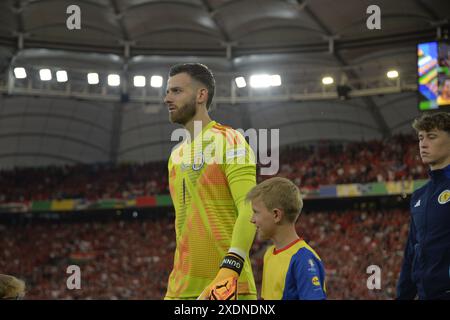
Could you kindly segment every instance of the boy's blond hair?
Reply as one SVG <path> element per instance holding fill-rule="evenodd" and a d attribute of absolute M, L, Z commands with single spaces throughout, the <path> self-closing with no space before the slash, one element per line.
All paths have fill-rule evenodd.
<path fill-rule="evenodd" d="M 25 282 L 15 277 L 10 275 L 0 274 L 0 300 L 3 299 L 18 299 L 22 298 L 25 294 Z"/>
<path fill-rule="evenodd" d="M 299 188 L 292 182 L 286 178 L 278 177 L 274 177 L 264 181 L 252 188 L 245 198 L 248 202 L 260 198 L 268 210 L 272 210 L 276 208 L 283 210 L 288 222 L 295 223 L 303 207 L 303 202 Z"/>

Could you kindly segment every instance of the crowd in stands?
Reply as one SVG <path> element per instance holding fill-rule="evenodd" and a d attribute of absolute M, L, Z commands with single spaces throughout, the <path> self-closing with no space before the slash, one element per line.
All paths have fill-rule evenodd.
<path fill-rule="evenodd" d="M 142 164 L 130 164 L 124 163 L 116 166 L 109 164 L 71 165 L 28 168 L 18 168 L 0 171 L 0 203 L 39 200 L 70 199 L 81 198 L 92 200 L 113 198 L 118 199 L 134 198 L 140 196 L 161 194 L 168 193 L 167 170 L 167 163 L 157 162 Z"/>
<path fill-rule="evenodd" d="M 130 221 L 124 220 L 104 222 L 99 221 L 64 223 L 35 223 L 23 226 L 0 226 L 2 237 L 2 249 L 0 253 L 0 269 L 3 273 L 17 275 L 27 282 L 27 299 L 159 299 L 164 295 L 175 245 L 173 221 L 163 218 L 156 220 L 139 220 Z M 69 265 L 79 265 L 81 273 L 81 290 L 68 290 L 66 283 L 70 275 L 66 272 Z"/>
<path fill-rule="evenodd" d="M 38 222 L 22 225 L 0 225 L 2 240 L 0 255 L 0 273 L 12 274 L 25 280 L 28 286 L 27 299 L 162 299 L 165 293 L 168 277 L 172 266 L 175 241 L 173 218 L 148 219 L 72 222 Z M 327 278 L 327 293 L 329 299 L 391 299 L 395 297 L 395 286 L 400 270 L 404 246 L 407 240 L 409 219 L 407 210 L 391 209 L 387 210 L 356 210 L 302 213 L 297 224 L 298 232 L 317 252 L 324 262 Z M 258 290 L 261 284 L 263 255 L 269 242 L 255 240 L 250 254 Z M 66 283 L 69 276 L 65 270 L 72 263 L 81 267 L 81 290 L 67 290 Z M 368 290 L 366 281 L 370 275 L 366 272 L 369 265 L 378 265 L 381 269 L 381 290 Z"/>
<path fill-rule="evenodd" d="M 0 255 L 0 272 L 17 276 L 28 282 L 28 299 L 161 299 L 164 295 L 175 248 L 173 218 L 140 219 L 76 222 L 43 222 L 20 225 L 0 225 L 2 240 Z M 297 225 L 299 233 L 321 256 L 326 268 L 328 298 L 333 299 L 390 299 L 395 297 L 395 285 L 399 274 L 409 223 L 408 211 L 391 209 L 386 211 L 360 210 L 303 213 Z M 320 185 L 392 181 L 427 178 L 427 170 L 419 158 L 416 137 L 409 135 L 397 135 L 385 140 L 345 143 L 321 142 L 312 146 L 287 147 L 280 150 L 280 175 L 289 178 L 303 189 L 314 189 Z M 168 193 L 167 162 L 141 164 L 99 164 L 0 170 L 0 203 L 76 198 L 92 200 L 113 198 L 123 199 Z M 251 255 L 258 290 L 261 282 L 263 254 L 268 243 L 255 240 Z M 68 290 L 66 267 L 72 264 L 80 265 L 82 272 L 82 290 Z M 368 290 L 367 285 L 367 268 L 371 265 L 380 266 L 382 274 L 381 290 Z M 266 178 L 258 175 L 258 181 Z"/>
<path fill-rule="evenodd" d="M 392 181 L 427 178 L 427 169 L 421 162 L 418 152 L 416 137 L 411 135 L 396 135 L 389 139 L 341 144 L 322 142 L 313 146 L 287 147 L 280 150 L 280 169 L 278 176 L 288 177 L 303 189 L 314 189 L 320 185 Z M 117 165 L 105 164 L 83 165 L 37 168 L 18 168 L 11 170 L 0 170 L 0 203 L 77 198 L 92 200 L 103 198 L 127 199 L 145 195 L 168 194 L 167 163 L 164 161 L 144 164 L 121 164 Z M 265 176 L 259 176 L 260 181 Z"/>
<path fill-rule="evenodd" d="M 428 169 L 422 164 L 418 151 L 417 137 L 410 135 L 396 135 L 388 139 L 359 142 L 354 142 L 346 144 L 333 144 L 329 142 L 322 142 L 317 145 L 308 147 L 287 147 L 280 154 L 281 168 L 279 176 L 283 176 L 292 180 L 299 186 L 306 188 L 316 188 L 320 185 L 375 182 L 396 181 L 426 178 Z"/>

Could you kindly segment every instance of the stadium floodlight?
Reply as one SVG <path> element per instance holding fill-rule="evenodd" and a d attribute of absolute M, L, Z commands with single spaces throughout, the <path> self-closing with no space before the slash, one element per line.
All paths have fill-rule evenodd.
<path fill-rule="evenodd" d="M 117 74 L 110 74 L 109 76 L 108 74 L 107 81 L 109 86 L 119 86 L 120 84 L 120 76 Z"/>
<path fill-rule="evenodd" d="M 14 74 L 17 79 L 23 79 L 27 77 L 26 70 L 22 67 L 18 67 L 14 68 Z"/>
<path fill-rule="evenodd" d="M 329 85 L 334 83 L 334 79 L 332 77 L 328 76 L 322 78 L 322 83 L 325 85 Z"/>
<path fill-rule="evenodd" d="M 64 70 L 60 70 L 56 72 L 56 77 L 58 82 L 67 82 L 68 80 L 68 76 L 66 71 Z"/>
<path fill-rule="evenodd" d="M 146 79 L 145 76 L 140 75 L 135 75 L 137 76 L 134 76 L 133 80 L 135 88 L 136 87 L 145 87 L 146 83 Z"/>
<path fill-rule="evenodd" d="M 153 75 L 150 80 L 150 83 L 151 87 L 155 88 L 159 88 L 162 87 L 163 83 L 163 77 L 162 77 L 158 75 Z"/>
<path fill-rule="evenodd" d="M 258 74 L 256 75 L 252 75 L 250 78 L 250 86 L 254 88 L 266 88 L 270 86 L 271 82 L 271 78 L 269 75 L 265 74 Z"/>
<path fill-rule="evenodd" d="M 271 75 L 270 78 L 271 80 L 270 85 L 273 86 L 281 86 L 281 79 L 280 75 Z"/>
<path fill-rule="evenodd" d="M 52 75 L 50 69 L 41 69 L 39 72 L 40 77 L 41 81 L 48 81 L 52 79 Z"/>
<path fill-rule="evenodd" d="M 243 77 L 236 77 L 235 80 L 236 85 L 238 88 L 242 88 L 246 87 L 247 84 L 245 78 Z"/>
<path fill-rule="evenodd" d="M 87 76 L 88 83 L 91 85 L 98 84 L 99 82 L 99 77 L 98 73 L 88 73 Z"/>
<path fill-rule="evenodd" d="M 387 77 L 391 79 L 397 78 L 399 75 L 398 71 L 396 70 L 389 70 L 387 73 Z"/>

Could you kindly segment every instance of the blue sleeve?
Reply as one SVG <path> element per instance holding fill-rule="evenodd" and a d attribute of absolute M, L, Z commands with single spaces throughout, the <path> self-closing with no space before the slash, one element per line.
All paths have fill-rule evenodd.
<path fill-rule="evenodd" d="M 415 284 L 412 279 L 412 270 L 415 251 L 415 245 L 417 242 L 416 237 L 416 233 L 413 219 L 411 217 L 410 225 L 410 229 L 408 238 L 406 246 L 404 252 L 404 257 L 401 270 L 400 275 L 397 286 L 397 299 L 404 300 L 408 300 L 414 299 L 417 293 L 417 289 Z"/>
<path fill-rule="evenodd" d="M 325 274 L 322 262 L 312 253 L 309 250 L 303 249 L 293 256 L 289 269 L 291 284 L 291 289 L 295 288 L 295 298 L 294 295 L 285 298 L 305 300 L 323 300 L 327 298 L 324 290 L 325 286 L 324 282 L 325 280 Z M 290 290 L 294 294 L 294 290 Z"/>

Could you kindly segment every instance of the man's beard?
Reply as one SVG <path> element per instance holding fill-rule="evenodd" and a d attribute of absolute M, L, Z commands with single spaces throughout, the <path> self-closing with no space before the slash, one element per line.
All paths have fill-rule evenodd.
<path fill-rule="evenodd" d="M 187 103 L 179 108 L 174 112 L 170 113 L 169 116 L 171 122 L 183 125 L 183 126 L 195 116 L 196 112 L 196 100 L 193 96 L 192 100 Z"/>

